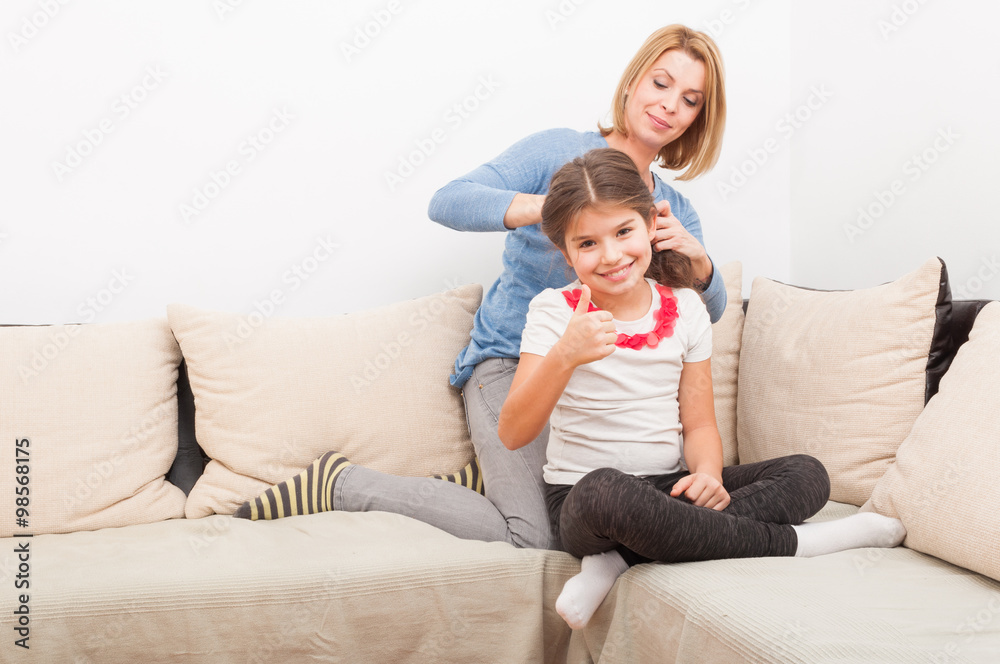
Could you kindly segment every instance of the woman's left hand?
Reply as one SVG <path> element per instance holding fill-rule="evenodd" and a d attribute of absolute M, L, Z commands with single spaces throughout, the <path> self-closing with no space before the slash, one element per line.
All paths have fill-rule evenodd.
<path fill-rule="evenodd" d="M 669 494 L 674 497 L 683 495 L 695 505 L 721 511 L 725 509 L 730 503 L 730 497 L 723 485 L 717 478 L 706 473 L 692 473 L 678 480 Z"/>
<path fill-rule="evenodd" d="M 655 251 L 673 250 L 689 257 L 692 264 L 695 280 L 704 281 L 711 277 L 712 271 L 712 265 L 702 244 L 692 235 L 684 227 L 677 217 L 671 213 L 669 201 L 656 202 L 657 216 L 655 221 L 656 229 L 652 245 Z"/>

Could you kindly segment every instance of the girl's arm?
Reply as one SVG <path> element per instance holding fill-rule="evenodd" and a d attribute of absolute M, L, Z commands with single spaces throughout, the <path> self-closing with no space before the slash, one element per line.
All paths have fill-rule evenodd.
<path fill-rule="evenodd" d="M 544 357 L 522 352 L 509 393 L 499 415 L 498 435 L 504 446 L 511 450 L 519 449 L 534 440 L 543 429 L 568 382 L 574 368 L 561 359 L 554 349 Z"/>
<path fill-rule="evenodd" d="M 677 482 L 671 492 L 672 497 L 683 495 L 696 505 L 722 511 L 729 505 L 730 497 L 722 483 L 722 445 L 715 418 L 710 359 L 683 364 L 678 392 L 679 407 L 684 439 L 684 455 L 690 474 Z"/>
<path fill-rule="evenodd" d="M 519 449 L 534 440 L 543 429 L 576 367 L 605 357 L 614 351 L 617 337 L 610 313 L 603 310 L 588 312 L 591 292 L 588 286 L 582 285 L 580 300 L 563 335 L 544 357 L 536 354 L 522 353 L 509 393 L 499 416 L 498 437 L 509 450 Z"/>

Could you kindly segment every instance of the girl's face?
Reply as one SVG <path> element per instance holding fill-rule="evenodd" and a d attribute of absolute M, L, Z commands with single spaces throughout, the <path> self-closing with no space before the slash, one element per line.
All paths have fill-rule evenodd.
<path fill-rule="evenodd" d="M 660 55 L 643 75 L 629 89 L 625 110 L 626 121 L 630 136 L 657 150 L 680 137 L 694 121 L 704 106 L 705 65 L 679 50 L 669 50 Z"/>
<path fill-rule="evenodd" d="M 650 292 L 643 277 L 651 260 L 652 250 L 651 243 L 655 234 L 652 212 L 647 220 L 634 210 L 621 207 L 587 207 L 579 214 L 567 230 L 563 252 L 570 266 L 574 268 L 582 283 L 590 286 L 593 301 L 601 308 L 613 311 L 616 305 L 633 303 L 633 298 L 643 298 Z"/>

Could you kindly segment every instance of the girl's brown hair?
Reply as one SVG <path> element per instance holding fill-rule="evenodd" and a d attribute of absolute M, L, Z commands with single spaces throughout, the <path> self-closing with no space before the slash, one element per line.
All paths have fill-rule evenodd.
<path fill-rule="evenodd" d="M 648 225 L 654 224 L 655 212 L 654 200 L 632 160 L 623 152 L 610 148 L 594 149 L 564 165 L 554 174 L 542 208 L 541 230 L 559 249 L 566 250 L 566 233 L 574 221 L 584 209 L 619 207 L 635 210 Z M 673 288 L 690 288 L 694 282 L 690 258 L 671 250 L 654 251 L 645 275 L 665 286 Z"/>
<path fill-rule="evenodd" d="M 663 53 L 670 50 L 679 50 L 705 66 L 705 89 L 704 106 L 692 124 L 680 137 L 661 148 L 658 154 L 658 162 L 664 168 L 676 171 L 687 167 L 686 171 L 675 179 L 690 180 L 710 170 L 719 158 L 726 119 L 725 77 L 721 53 L 710 35 L 676 24 L 661 28 L 648 37 L 625 69 L 615 92 L 611 109 L 612 123 L 610 127 L 598 126 L 604 137 L 616 130 L 627 138 L 629 131 L 625 118 L 625 109 L 629 91 Z"/>

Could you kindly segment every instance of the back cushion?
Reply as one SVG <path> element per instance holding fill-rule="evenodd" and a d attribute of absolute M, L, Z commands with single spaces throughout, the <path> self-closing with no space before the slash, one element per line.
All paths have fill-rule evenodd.
<path fill-rule="evenodd" d="M 456 472 L 474 457 L 460 392 L 448 384 L 456 356 L 468 342 L 474 314 L 483 294 L 479 284 L 371 310 L 325 318 L 255 318 L 179 305 L 168 306 L 169 322 L 183 350 L 195 403 L 195 425 L 198 442 L 212 460 L 189 494 L 186 510 L 188 518 L 232 513 L 243 501 L 299 472 L 325 451 L 338 450 L 357 463 L 392 474 L 420 476 Z"/>
<path fill-rule="evenodd" d="M 727 305 L 722 317 L 712 325 L 713 344 L 711 361 L 714 398 L 717 424 L 722 441 L 724 466 L 733 465 L 738 462 L 737 431 L 737 397 L 739 361 L 744 320 L 742 292 L 742 265 L 738 261 L 721 266 L 720 271 L 724 279 L 727 293 Z"/>
<path fill-rule="evenodd" d="M 0 520 L 0 535 L 60 533 L 140 524 L 183 516 L 184 492 L 164 480 L 177 451 L 177 411 L 176 388 L 180 351 L 164 319 L 113 324 L 0 327 L 0 438 L 7 446 L 0 458 L 0 476 L 8 491 L 7 518 Z"/>
<path fill-rule="evenodd" d="M 935 332 L 936 310 L 947 287 L 941 260 L 936 258 L 891 283 L 863 290 L 831 292 L 807 290 L 761 278 L 754 279 L 743 335 L 740 361 L 737 417 L 740 462 L 745 463 L 803 452 L 819 458 L 831 475 L 831 500 L 859 505 L 866 501 L 923 408 L 928 358 Z"/>

